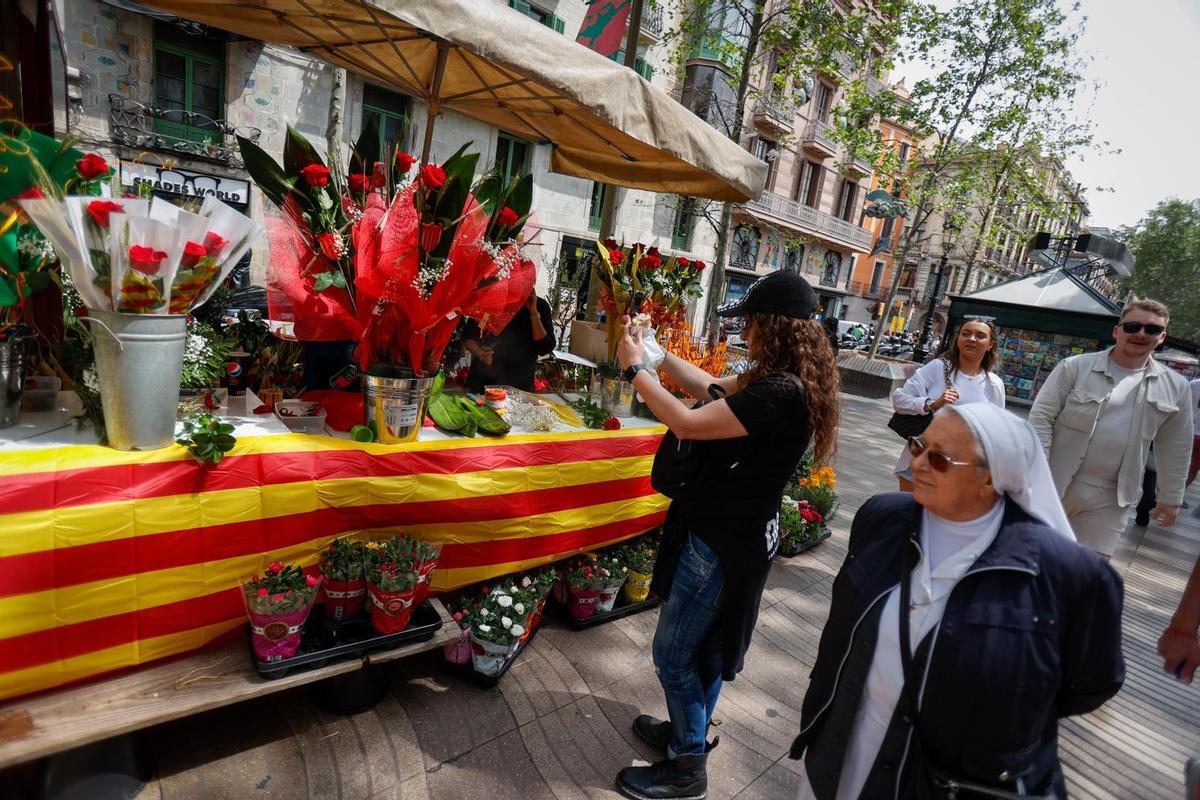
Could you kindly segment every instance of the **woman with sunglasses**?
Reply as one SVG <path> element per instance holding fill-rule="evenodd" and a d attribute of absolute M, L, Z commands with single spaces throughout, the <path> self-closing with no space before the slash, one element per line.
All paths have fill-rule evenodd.
<path fill-rule="evenodd" d="M 1067 797 L 1057 749 L 1058 719 L 1095 710 L 1118 691 L 1124 679 L 1121 634 L 1122 583 L 1116 573 L 1094 553 L 1076 543 L 1050 479 L 1049 467 L 1031 425 L 988 402 L 943 408 L 922 436 L 910 439 L 914 492 L 878 495 L 863 505 L 853 520 L 847 557 L 833 585 L 831 608 L 801 711 L 801 729 L 790 755 L 805 762 L 799 800 L 859 800 L 863 798 L 940 798 L 956 796 L 976 798 Z"/>
<path fill-rule="evenodd" d="M 956 335 L 951 339 L 949 349 L 914 372 L 904 385 L 892 393 L 893 408 L 898 414 L 931 415 L 946 406 L 985 402 L 1004 408 L 1006 396 L 1003 381 L 994 370 L 997 359 L 997 344 L 994 317 L 966 316 Z M 901 491 L 912 491 L 911 456 L 906 447 L 901 453 L 894 470 Z"/>

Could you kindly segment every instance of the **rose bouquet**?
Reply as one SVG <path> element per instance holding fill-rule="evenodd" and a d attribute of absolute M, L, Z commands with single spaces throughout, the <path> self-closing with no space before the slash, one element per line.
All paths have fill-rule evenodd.
<path fill-rule="evenodd" d="M 253 650 L 260 661 L 273 662 L 294 656 L 299 648 L 302 628 L 311 608 L 321 582 L 319 577 L 305 573 L 297 566 L 272 562 L 262 576 L 255 575 L 242 584 L 242 594 L 251 626 Z"/>
<path fill-rule="evenodd" d="M 362 612 L 366 591 L 365 565 L 366 547 L 362 542 L 343 537 L 333 540 L 323 554 L 322 572 L 324 576 L 325 612 L 326 617 L 339 621 L 356 617 Z"/>

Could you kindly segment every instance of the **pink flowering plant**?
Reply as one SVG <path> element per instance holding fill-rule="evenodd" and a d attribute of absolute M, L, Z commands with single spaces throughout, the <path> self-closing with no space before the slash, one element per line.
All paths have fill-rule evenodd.
<path fill-rule="evenodd" d="M 793 552 L 801 546 L 819 539 L 824 532 L 824 516 L 808 501 L 800 500 L 794 508 L 789 504 L 784 504 L 780 514 L 780 526 L 781 532 L 780 549 L 785 555 Z"/>
<path fill-rule="evenodd" d="M 613 575 L 610 569 L 611 563 L 605 566 L 601 562 L 601 557 L 592 553 L 585 553 L 570 561 L 563 572 L 568 587 L 578 590 L 595 591 L 609 587 L 613 582 Z"/>
<path fill-rule="evenodd" d="M 307 575 L 296 565 L 284 565 L 278 562 L 272 562 L 262 576 L 254 575 L 242 585 L 248 609 L 254 614 L 269 615 L 285 614 L 304 609 L 312 602 L 320 579 L 311 574 Z"/>

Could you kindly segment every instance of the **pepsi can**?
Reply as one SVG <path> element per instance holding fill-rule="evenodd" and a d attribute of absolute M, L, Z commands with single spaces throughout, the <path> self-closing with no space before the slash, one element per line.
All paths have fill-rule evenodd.
<path fill-rule="evenodd" d="M 229 396 L 245 396 L 247 389 L 247 376 L 250 359 L 250 355 L 243 351 L 234 351 L 229 354 L 225 367 L 224 384 L 228 391 Z"/>

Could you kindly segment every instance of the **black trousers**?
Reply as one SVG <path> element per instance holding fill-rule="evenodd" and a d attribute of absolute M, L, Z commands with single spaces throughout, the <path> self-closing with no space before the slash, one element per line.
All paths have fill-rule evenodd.
<path fill-rule="evenodd" d="M 1149 516 L 1156 503 L 1157 472 L 1153 470 L 1148 469 L 1144 471 L 1142 486 L 1142 494 L 1136 509 L 1135 525 L 1146 526 L 1149 522 Z"/>

